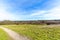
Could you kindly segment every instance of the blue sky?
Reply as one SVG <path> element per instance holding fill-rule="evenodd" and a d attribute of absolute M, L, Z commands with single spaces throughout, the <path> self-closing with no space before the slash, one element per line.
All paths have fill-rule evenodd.
<path fill-rule="evenodd" d="M 60 19 L 60 0 L 0 0 L 0 20 L 47 20 Z"/>

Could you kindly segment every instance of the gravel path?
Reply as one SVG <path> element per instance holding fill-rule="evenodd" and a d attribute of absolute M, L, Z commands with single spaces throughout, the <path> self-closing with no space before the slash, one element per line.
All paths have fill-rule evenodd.
<path fill-rule="evenodd" d="M 15 40 L 30 40 L 28 38 L 20 35 L 13 31 L 9 29 L 4 27 L 0 27 L 2 29 L 6 32 L 7 32 L 9 36 L 13 38 Z"/>

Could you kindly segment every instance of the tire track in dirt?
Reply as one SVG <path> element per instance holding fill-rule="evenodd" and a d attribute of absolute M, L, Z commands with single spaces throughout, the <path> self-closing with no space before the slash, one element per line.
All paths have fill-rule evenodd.
<path fill-rule="evenodd" d="M 15 32 L 7 28 L 1 26 L 0 28 L 4 30 L 4 31 L 8 33 L 8 35 L 14 39 L 15 40 L 30 40 L 26 37 L 22 36 Z"/>

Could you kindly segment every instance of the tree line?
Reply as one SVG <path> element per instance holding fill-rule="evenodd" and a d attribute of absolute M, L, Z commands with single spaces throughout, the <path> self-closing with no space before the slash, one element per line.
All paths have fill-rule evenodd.
<path fill-rule="evenodd" d="M 40 25 L 47 24 L 47 25 L 54 24 L 60 24 L 60 20 L 37 20 L 25 21 L 16 21 L 4 20 L 5 21 L 0 21 L 0 25 L 10 25 L 17 24 L 15 25 L 24 24 L 32 24 L 39 25 L 42 24 Z"/>

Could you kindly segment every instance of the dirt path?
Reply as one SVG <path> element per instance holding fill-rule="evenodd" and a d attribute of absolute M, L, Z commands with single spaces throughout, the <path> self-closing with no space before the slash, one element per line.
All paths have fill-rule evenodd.
<path fill-rule="evenodd" d="M 11 30 L 7 28 L 3 27 L 0 27 L 2 29 L 6 32 L 7 32 L 9 36 L 13 38 L 15 40 L 30 40 L 26 37 L 24 37 Z"/>

